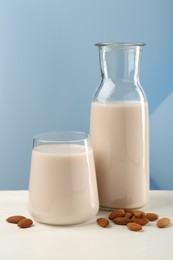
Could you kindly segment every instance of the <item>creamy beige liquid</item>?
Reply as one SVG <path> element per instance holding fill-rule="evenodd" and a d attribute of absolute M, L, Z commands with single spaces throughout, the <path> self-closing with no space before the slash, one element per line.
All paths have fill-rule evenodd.
<path fill-rule="evenodd" d="M 99 205 L 98 198 L 95 168 L 92 149 L 82 145 L 68 144 L 50 144 L 35 147 L 32 152 L 32 156 L 30 176 L 29 197 L 29 211 L 37 221 L 50 224 L 58 224 L 62 225 L 79 223 L 87 220 L 97 214 Z"/>
<path fill-rule="evenodd" d="M 149 155 L 148 132 L 148 108 L 147 103 L 143 103 L 132 101 L 126 101 L 124 102 L 114 102 L 105 104 L 97 102 L 92 102 L 91 114 L 90 131 L 95 160 L 97 178 L 99 194 L 100 204 L 103 207 L 118 208 L 135 208 L 142 207 L 147 202 L 149 190 Z"/>

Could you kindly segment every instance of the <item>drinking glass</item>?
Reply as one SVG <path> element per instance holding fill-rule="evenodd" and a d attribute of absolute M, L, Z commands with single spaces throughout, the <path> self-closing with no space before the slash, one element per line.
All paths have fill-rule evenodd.
<path fill-rule="evenodd" d="M 36 135 L 33 139 L 33 145 L 31 162 L 29 188 L 29 211 L 36 221 L 48 224 L 59 225 L 67 225 L 80 223 L 88 220 L 97 214 L 99 207 L 97 186 L 93 151 L 88 137 L 85 133 L 69 131 L 67 132 L 52 132 Z"/>

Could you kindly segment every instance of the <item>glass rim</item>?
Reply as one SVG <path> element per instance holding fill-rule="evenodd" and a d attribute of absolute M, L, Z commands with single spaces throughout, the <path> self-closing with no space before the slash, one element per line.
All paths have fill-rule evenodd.
<path fill-rule="evenodd" d="M 80 142 L 84 141 L 88 139 L 89 135 L 88 136 L 85 132 L 79 131 L 52 131 L 48 132 L 45 132 L 37 134 L 33 136 L 33 140 L 35 143 L 35 141 L 43 143 L 69 143 Z"/>
<path fill-rule="evenodd" d="M 112 47 L 110 46 L 114 47 L 112 46 L 119 47 L 135 47 L 139 46 L 137 47 L 142 47 L 146 45 L 145 43 L 141 42 L 99 42 L 101 43 L 97 43 L 94 45 L 100 47 L 104 46 L 108 46 Z"/>

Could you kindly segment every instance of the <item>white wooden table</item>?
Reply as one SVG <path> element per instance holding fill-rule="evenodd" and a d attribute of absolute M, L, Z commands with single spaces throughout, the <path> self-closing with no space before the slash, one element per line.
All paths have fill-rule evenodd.
<path fill-rule="evenodd" d="M 33 228 L 21 229 L 14 224 L 10 224 L 6 222 L 6 218 L 12 215 L 24 215 L 30 217 L 27 208 L 28 191 L 0 191 L 0 260 L 26 260 L 30 259 L 35 260 L 68 260 L 104 260 L 108 259 L 135 260 L 173 260 L 173 225 L 171 224 L 166 229 L 160 229 L 156 227 L 155 222 L 143 227 L 143 232 L 131 232 L 124 226 L 120 226 L 112 224 L 109 228 L 101 228 L 96 223 L 96 218 L 103 216 L 108 216 L 107 212 L 100 211 L 98 215 L 89 222 L 79 225 L 62 227 L 45 225 L 35 222 Z M 158 213 L 162 217 L 169 217 L 173 222 L 173 191 L 150 191 L 150 201 L 144 209 L 145 211 Z"/>

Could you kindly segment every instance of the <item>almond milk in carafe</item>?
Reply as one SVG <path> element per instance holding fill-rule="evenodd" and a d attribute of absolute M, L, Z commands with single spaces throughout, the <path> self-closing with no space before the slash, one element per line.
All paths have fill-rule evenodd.
<path fill-rule="evenodd" d="M 149 190 L 149 146 L 148 103 L 144 92 L 139 81 L 139 67 L 142 48 L 145 45 L 141 43 L 100 43 L 95 45 L 99 47 L 100 60 L 102 79 L 101 84 L 95 95 L 91 106 L 90 129 L 91 140 L 94 152 L 100 203 L 100 207 L 104 209 L 125 208 L 138 208 L 144 206 L 148 200 Z"/>

